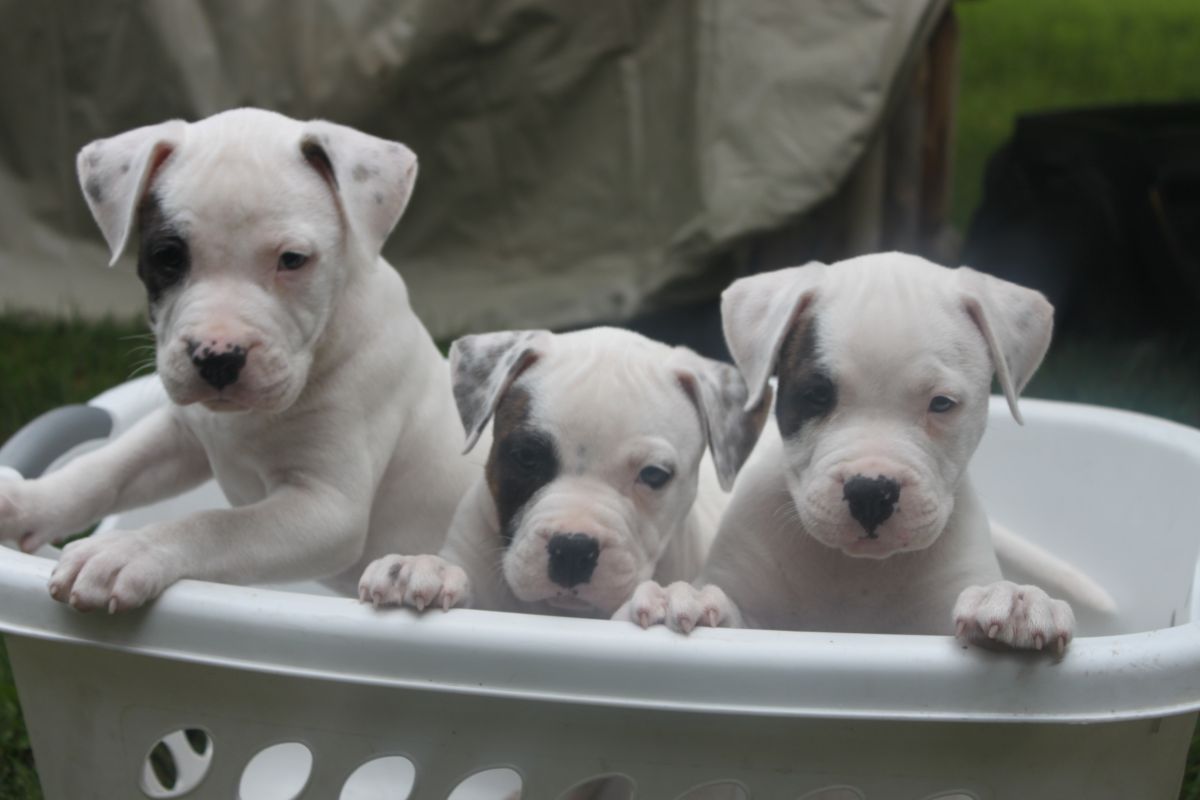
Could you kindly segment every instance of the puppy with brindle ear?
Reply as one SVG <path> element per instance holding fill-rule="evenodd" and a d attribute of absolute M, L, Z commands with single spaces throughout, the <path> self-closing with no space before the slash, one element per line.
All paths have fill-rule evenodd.
<path fill-rule="evenodd" d="M 448 366 L 411 308 L 403 280 L 380 256 L 381 247 L 407 205 L 416 177 L 418 160 L 406 146 L 324 121 L 301 122 L 267 111 L 240 108 L 190 124 L 175 119 L 88 144 L 78 155 L 79 181 L 115 261 L 133 239 L 157 348 L 157 370 L 171 402 L 104 447 L 38 480 L 0 483 L 0 538 L 18 541 L 26 552 L 81 529 L 103 515 L 162 499 L 214 476 L 234 508 L 207 511 L 140 529 L 91 537 L 68 545 L 50 579 L 51 596 L 81 609 L 123 610 L 141 605 L 181 577 L 243 583 L 326 577 L 349 593 L 367 561 L 397 549 L 438 548 L 459 498 L 477 468 L 459 454 Z"/>
<path fill-rule="evenodd" d="M 451 349 L 454 394 L 471 451 L 493 419 L 488 461 L 459 505 L 444 546 L 438 555 L 389 555 L 369 565 L 360 582 L 360 599 L 377 605 L 454 606 L 608 617 L 644 579 L 687 580 L 698 574 L 735 475 L 758 438 L 770 399 L 763 393 L 749 405 L 745 386 L 735 367 L 706 359 L 684 348 L 672 348 L 627 331 L 601 328 L 558 335 L 543 331 L 508 332 L 463 337 Z"/>
<path fill-rule="evenodd" d="M 1043 358 L 1051 338 L 1052 308 L 1040 293 L 963 268 L 950 270 L 909 255 L 893 253 L 860 257 L 829 266 L 813 264 L 737 280 L 723 295 L 722 308 L 726 339 L 756 403 L 772 375 L 779 377 L 775 419 L 742 475 L 698 585 L 645 583 L 617 616 L 647 625 L 661 622 L 685 632 L 697 624 L 829 631 L 956 634 L 969 640 L 1018 648 L 1063 650 L 1074 632 L 1073 610 L 1038 587 L 1002 581 L 988 520 L 967 476 L 967 465 L 984 432 L 993 375 L 997 378 L 1015 418 L 1021 420 L 1016 398 Z"/>

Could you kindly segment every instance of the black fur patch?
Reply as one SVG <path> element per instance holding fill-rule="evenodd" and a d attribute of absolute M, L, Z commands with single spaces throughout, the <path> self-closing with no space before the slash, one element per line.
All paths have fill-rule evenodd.
<path fill-rule="evenodd" d="M 560 462 L 553 436 L 528 425 L 530 397 L 526 391 L 518 387 L 512 387 L 497 406 L 493 425 L 494 440 L 486 467 L 487 482 L 496 505 L 500 526 L 500 532 L 505 545 L 510 544 L 515 533 L 521 511 L 536 492 L 556 478 L 560 469 Z"/>
<path fill-rule="evenodd" d="M 778 392 L 776 403 L 776 415 L 781 435 L 786 438 L 796 435 L 806 423 L 825 416 L 835 408 L 837 400 L 837 388 L 829 373 L 816 361 L 817 337 L 814 320 L 806 318 L 800 320 L 789 333 L 781 348 L 777 364 Z"/>
<path fill-rule="evenodd" d="M 137 273 L 146 288 L 150 305 L 151 320 L 154 316 L 154 307 L 165 293 L 184 279 L 190 266 L 190 252 L 182 230 L 163 214 L 159 201 L 153 193 L 148 193 L 140 205 L 138 212 L 139 243 Z"/>

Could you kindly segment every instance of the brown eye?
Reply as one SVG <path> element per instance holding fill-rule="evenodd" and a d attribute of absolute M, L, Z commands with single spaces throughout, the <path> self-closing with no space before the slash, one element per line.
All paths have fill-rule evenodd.
<path fill-rule="evenodd" d="M 655 490 L 659 489 L 666 485 L 673 476 L 668 470 L 655 466 L 649 466 L 642 469 L 638 476 L 638 481 Z"/>
<path fill-rule="evenodd" d="M 181 241 L 171 239 L 154 244 L 149 254 L 149 262 L 155 271 L 161 273 L 169 275 L 181 272 L 186 266 L 186 250 Z"/>
<path fill-rule="evenodd" d="M 279 259 L 279 269 L 289 271 L 297 270 L 304 266 L 309 260 L 309 256 L 304 254 L 291 251 L 282 253 Z"/>
<path fill-rule="evenodd" d="M 954 400 L 948 397 L 939 395 L 934 397 L 930 402 L 929 407 L 929 411 L 933 413 L 944 413 L 953 409 L 957 404 Z"/>

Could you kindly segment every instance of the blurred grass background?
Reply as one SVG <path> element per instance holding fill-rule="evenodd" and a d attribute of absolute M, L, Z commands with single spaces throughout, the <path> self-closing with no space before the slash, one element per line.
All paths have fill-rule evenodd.
<path fill-rule="evenodd" d="M 963 229 L 979 201 L 985 160 L 1009 135 L 1015 114 L 1029 111 L 1131 102 L 1200 100 L 1200 0 L 964 0 L 956 5 L 961 25 L 962 66 L 957 128 L 953 221 Z M 141 320 L 94 322 L 47 319 L 0 311 L 0 441 L 43 411 L 67 403 L 82 402 L 130 376 L 144 361 Z M 1145 412 L 1200 427 L 1200 341 L 1165 333 L 1137 340 L 1074 339 L 1057 342 L 1027 393 L 1034 396 L 1103 404 Z M 9 665 L 0 647 L 0 800 L 24 800 L 40 796 Z M 1200 800 L 1200 740 L 1190 758 L 1181 798 Z"/>

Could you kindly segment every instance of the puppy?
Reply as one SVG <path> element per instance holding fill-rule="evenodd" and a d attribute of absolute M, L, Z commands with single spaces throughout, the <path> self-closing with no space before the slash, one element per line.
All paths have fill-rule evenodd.
<path fill-rule="evenodd" d="M 461 338 L 451 348 L 454 394 L 471 451 L 492 418 L 494 435 L 486 463 L 460 504 L 440 555 L 390 555 L 369 565 L 360 582 L 360 599 L 377 605 L 454 606 L 609 617 L 645 579 L 688 580 L 698 574 L 733 480 L 761 431 L 770 399 L 764 392 L 751 404 L 744 384 L 735 367 L 705 359 L 684 348 L 672 348 L 627 331 L 601 328 L 559 335 L 543 331 L 495 333 Z"/>
<path fill-rule="evenodd" d="M 164 498 L 215 477 L 234 508 L 207 511 L 137 530 L 83 539 L 67 546 L 50 580 L 51 595 L 81 610 L 138 607 L 183 577 L 242 583 L 330 576 L 332 583 L 351 593 L 364 563 L 388 551 L 438 547 L 459 498 L 477 469 L 458 454 L 448 366 L 410 307 L 404 281 L 380 256 L 381 247 L 409 201 L 418 161 L 407 147 L 324 121 L 301 122 L 263 110 L 240 109 L 188 124 L 178 119 L 91 143 L 78 154 L 78 173 L 87 201 L 116 261 L 133 238 L 157 348 L 156 367 L 172 404 L 153 413 L 117 440 L 38 480 L 0 482 L 0 536 L 28 551 L 82 529 L 100 516 Z"/>
<path fill-rule="evenodd" d="M 1065 648 L 1075 628 L 1072 608 L 1038 588 L 1002 581 L 987 519 L 968 477 L 967 465 L 984 432 L 991 382 L 995 374 L 1018 423 L 1017 396 L 1042 360 L 1051 337 L 1052 308 L 1040 293 L 963 268 L 950 270 L 909 255 L 893 253 L 856 258 L 830 266 L 813 264 L 737 280 L 723 295 L 722 310 L 727 341 L 751 391 L 750 403 L 758 402 L 773 373 L 779 377 L 775 419 L 741 477 L 698 585 L 644 583 L 616 616 L 646 625 L 661 622 L 684 632 L 697 624 L 804 630 L 937 634 L 954 633 L 971 640 L 1030 649 Z"/>

